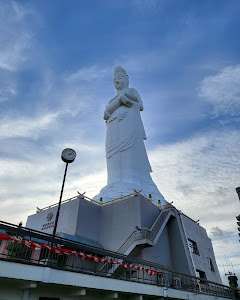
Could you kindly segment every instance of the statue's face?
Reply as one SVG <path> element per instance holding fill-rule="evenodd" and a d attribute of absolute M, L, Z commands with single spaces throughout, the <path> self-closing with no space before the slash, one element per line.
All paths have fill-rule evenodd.
<path fill-rule="evenodd" d="M 128 88 L 128 78 L 125 76 L 121 74 L 117 75 L 114 78 L 114 85 L 116 90 L 119 91 L 123 90 L 127 88 Z"/>

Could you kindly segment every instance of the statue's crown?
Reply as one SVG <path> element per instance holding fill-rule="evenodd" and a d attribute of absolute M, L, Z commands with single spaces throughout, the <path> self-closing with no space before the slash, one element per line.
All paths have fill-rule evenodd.
<path fill-rule="evenodd" d="M 127 74 L 125 70 L 120 66 L 117 66 L 114 70 L 114 77 L 121 74 L 122 75 L 127 76 Z"/>

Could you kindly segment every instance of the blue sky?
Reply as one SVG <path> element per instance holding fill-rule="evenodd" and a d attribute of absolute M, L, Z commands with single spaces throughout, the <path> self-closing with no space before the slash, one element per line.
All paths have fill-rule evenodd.
<path fill-rule="evenodd" d="M 106 104 L 115 94 L 113 83 L 113 68 L 119 64 L 126 69 L 130 77 L 130 86 L 138 89 L 144 104 L 142 117 L 148 138 L 146 145 L 153 171 L 153 179 L 166 199 L 194 219 L 200 219 L 200 224 L 205 227 L 213 242 L 218 264 L 223 275 L 224 254 L 228 256 L 236 271 L 240 276 L 240 255 L 235 216 L 240 213 L 240 208 L 235 188 L 240 185 L 240 83 L 240 41 L 239 36 L 240 16 L 240 1 L 133 0 L 113 1 L 2 1 L 0 5 L 0 135 L 1 142 L 0 157 L 1 168 L 0 173 L 0 219 L 14 223 L 25 222 L 28 215 L 35 212 L 36 206 L 43 207 L 58 201 L 64 166 L 60 159 L 61 151 L 67 147 L 75 148 L 78 157 L 69 169 L 64 198 L 75 196 L 77 191 L 86 192 L 89 197 L 95 196 L 106 183 L 106 167 L 104 153 L 105 127 L 103 113 Z"/>

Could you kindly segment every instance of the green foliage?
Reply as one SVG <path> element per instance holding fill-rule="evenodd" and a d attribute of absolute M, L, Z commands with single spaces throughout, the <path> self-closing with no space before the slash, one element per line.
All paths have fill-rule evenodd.
<path fill-rule="evenodd" d="M 17 243 L 11 240 L 10 239 L 6 248 L 8 251 L 8 258 L 11 259 L 30 259 L 31 257 L 32 250 L 23 244 L 21 243 Z"/>

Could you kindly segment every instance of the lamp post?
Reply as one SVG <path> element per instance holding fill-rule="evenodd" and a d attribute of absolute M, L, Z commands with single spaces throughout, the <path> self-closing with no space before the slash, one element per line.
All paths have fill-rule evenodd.
<path fill-rule="evenodd" d="M 68 164 L 73 162 L 74 161 L 76 157 L 76 153 L 73 149 L 67 148 L 62 151 L 61 159 L 66 163 L 65 169 L 62 186 L 61 190 L 60 197 L 58 205 L 58 208 L 56 216 L 55 221 L 53 232 L 53 235 L 55 235 L 57 227 L 60 210 L 61 202 L 64 188 L 66 176 L 67 172 Z"/>

